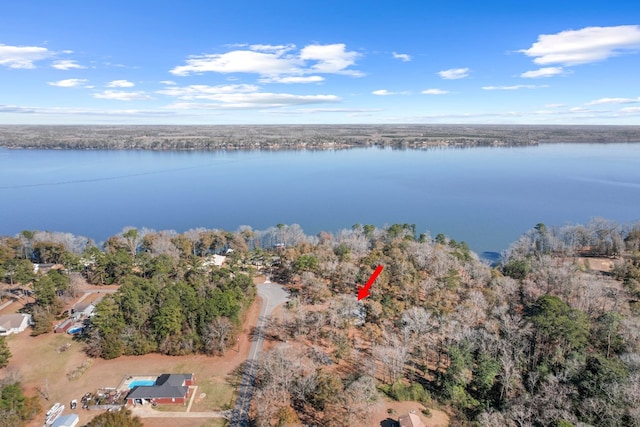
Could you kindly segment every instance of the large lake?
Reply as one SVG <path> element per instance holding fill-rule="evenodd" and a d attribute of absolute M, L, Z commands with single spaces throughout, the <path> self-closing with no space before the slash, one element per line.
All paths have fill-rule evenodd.
<path fill-rule="evenodd" d="M 630 144 L 548 144 L 523 148 L 490 148 L 413 150 L 357 149 L 336 151 L 200 152 L 0 150 L 0 235 L 14 235 L 25 229 L 69 232 L 90 237 L 99 242 L 129 226 L 182 231 L 199 227 L 235 230 L 241 225 L 264 229 L 279 223 L 300 224 L 308 235 L 347 228 L 357 223 L 382 226 L 397 223 L 416 223 L 418 232 L 443 233 L 457 240 L 466 241 L 478 254 L 486 251 L 501 252 L 524 232 L 540 222 L 550 225 L 587 222 L 596 216 L 626 223 L 640 220 L 640 143 Z"/>

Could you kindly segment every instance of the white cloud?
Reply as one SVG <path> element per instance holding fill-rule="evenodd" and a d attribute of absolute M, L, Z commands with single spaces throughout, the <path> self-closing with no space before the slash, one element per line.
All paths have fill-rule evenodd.
<path fill-rule="evenodd" d="M 65 80 L 61 80 L 54 82 L 48 82 L 48 84 L 52 86 L 69 88 L 70 87 L 77 87 L 83 85 L 86 81 L 87 83 L 87 79 L 63 79 Z"/>
<path fill-rule="evenodd" d="M 560 108 L 566 106 L 565 104 L 559 103 L 552 103 L 544 105 L 545 108 Z"/>
<path fill-rule="evenodd" d="M 483 86 L 482 89 L 491 91 L 492 90 L 509 90 L 530 89 L 543 88 L 550 87 L 547 85 L 514 85 L 510 86 Z"/>
<path fill-rule="evenodd" d="M 317 44 L 304 47 L 296 53 L 294 45 L 273 46 L 269 45 L 254 45 L 242 50 L 235 50 L 220 54 L 195 55 L 188 58 L 185 65 L 175 67 L 170 72 L 175 75 L 182 76 L 207 72 L 228 73 L 251 73 L 270 78 L 275 82 L 279 78 L 289 76 L 303 76 L 307 74 L 343 74 L 355 76 L 362 76 L 359 71 L 349 69 L 360 55 L 359 53 L 346 50 L 345 44 L 336 44 L 322 45 Z"/>
<path fill-rule="evenodd" d="M 182 87 L 176 86 L 172 86 L 155 92 L 164 95 L 173 96 L 185 100 L 203 99 L 218 100 L 222 94 L 245 93 L 258 92 L 258 86 L 247 84 L 234 84 L 232 85 L 220 85 L 216 86 L 200 85 L 191 85 Z"/>
<path fill-rule="evenodd" d="M 392 52 L 393 58 L 398 59 L 404 62 L 410 62 L 411 60 L 412 59 L 410 55 L 406 54 L 399 53 L 393 52 L 393 54 Z"/>
<path fill-rule="evenodd" d="M 153 98 L 141 91 L 133 92 L 118 91 L 110 90 L 105 91 L 92 94 L 95 98 L 111 100 L 127 101 L 142 100 L 149 100 Z"/>
<path fill-rule="evenodd" d="M 589 102 L 585 105 L 593 105 L 614 104 L 621 104 L 636 103 L 640 102 L 640 97 L 636 98 L 603 98 Z"/>
<path fill-rule="evenodd" d="M 294 44 L 282 45 L 257 44 L 254 44 L 249 46 L 250 49 L 256 51 L 270 52 L 274 52 L 281 55 L 296 48 Z M 240 47 L 244 47 L 247 45 L 237 45 Z"/>
<path fill-rule="evenodd" d="M 631 114 L 640 113 L 640 107 L 625 107 L 618 110 L 622 113 L 627 114 Z"/>
<path fill-rule="evenodd" d="M 356 76 L 362 76 L 360 72 L 353 70 L 347 70 L 348 67 L 355 64 L 355 59 L 359 57 L 359 53 L 352 51 L 346 51 L 346 44 L 331 44 L 329 45 L 309 45 L 300 50 L 300 58 L 303 60 L 318 61 L 310 67 L 312 72 L 325 73 L 346 74 Z"/>
<path fill-rule="evenodd" d="M 177 83 L 173 81 L 169 80 L 164 80 L 159 82 L 162 84 L 165 85 L 176 85 Z"/>
<path fill-rule="evenodd" d="M 279 108 L 294 105 L 340 102 L 340 97 L 333 95 L 297 95 L 285 93 L 278 93 L 260 92 L 259 86 L 250 84 L 230 84 L 213 86 L 205 85 L 169 86 L 155 93 L 174 97 L 182 102 L 172 103 L 168 108 L 187 109 L 218 110 L 231 109 Z M 189 101 L 213 101 L 211 102 L 187 102 Z"/>
<path fill-rule="evenodd" d="M 554 34 L 544 34 L 539 36 L 537 41 L 528 49 L 518 50 L 526 55 L 535 58 L 534 62 L 541 65 L 554 64 L 559 64 L 570 66 L 600 61 L 627 51 L 640 48 L 640 25 L 622 25 L 607 27 L 588 27 L 577 30 L 569 30 Z"/>
<path fill-rule="evenodd" d="M 268 112 L 271 114 L 306 114 L 329 113 L 365 113 L 378 112 L 382 110 L 378 109 L 369 109 L 339 108 L 298 108 L 300 109 L 278 110 L 273 110 Z"/>
<path fill-rule="evenodd" d="M 267 77 L 260 79 L 260 83 L 282 83 L 286 84 L 295 83 L 316 83 L 321 82 L 325 80 L 322 76 L 313 75 L 311 76 L 286 76 L 282 77 L 278 76 L 271 77 Z"/>
<path fill-rule="evenodd" d="M 277 53 L 267 53 L 255 51 L 241 50 L 237 50 L 221 54 L 212 54 L 191 56 L 186 62 L 188 64 L 173 68 L 170 72 L 175 75 L 182 76 L 187 76 L 194 73 L 214 72 L 223 73 L 252 73 L 264 75 L 299 74 L 303 71 L 300 69 L 301 62 L 299 59 L 291 57 L 283 57 Z"/>
<path fill-rule="evenodd" d="M 565 70 L 561 67 L 545 67 L 537 70 L 528 71 L 521 74 L 520 77 L 525 78 L 541 78 L 554 76 L 559 75 L 566 74 Z"/>
<path fill-rule="evenodd" d="M 373 95 L 384 96 L 396 95 L 400 95 L 407 94 L 406 92 L 392 92 L 385 89 L 379 89 L 381 90 L 376 90 L 372 92 Z"/>
<path fill-rule="evenodd" d="M 31 69 L 35 68 L 34 62 L 48 58 L 54 54 L 46 48 L 31 46 L 13 46 L 0 44 L 0 65 L 10 68 L 19 69 Z"/>
<path fill-rule="evenodd" d="M 437 73 L 441 78 L 446 79 L 459 79 L 467 77 L 469 74 L 469 68 L 453 68 L 455 69 L 451 69 L 440 71 Z"/>
<path fill-rule="evenodd" d="M 109 82 L 106 86 L 106 87 L 115 88 L 126 88 L 135 86 L 136 85 L 132 82 L 125 80 L 116 80 Z"/>
<path fill-rule="evenodd" d="M 77 61 L 73 60 L 58 60 L 53 62 L 52 67 L 56 69 L 62 70 L 79 69 L 84 69 L 87 68 L 77 63 Z"/>
<path fill-rule="evenodd" d="M 166 116 L 175 115 L 171 112 L 158 110 L 135 110 L 131 109 L 123 110 L 104 110 L 84 108 L 56 107 L 39 107 L 41 106 L 31 107 L 4 105 L 0 104 L 0 112 L 7 113 L 32 114 L 60 116 L 76 115 L 87 116 L 129 116 L 133 115 L 156 116 Z"/>
<path fill-rule="evenodd" d="M 432 88 L 424 90 L 420 93 L 424 94 L 429 95 L 440 95 L 449 93 L 449 91 L 444 90 L 435 88 Z"/>
<path fill-rule="evenodd" d="M 216 103 L 198 103 L 182 102 L 171 104 L 168 108 L 185 109 L 216 110 L 223 110 L 267 108 L 278 108 L 293 105 L 300 105 L 322 103 L 333 103 L 341 100 L 338 96 L 332 95 L 297 95 L 282 93 L 273 93 L 254 92 L 250 93 L 235 93 L 221 94 L 215 97 Z"/>

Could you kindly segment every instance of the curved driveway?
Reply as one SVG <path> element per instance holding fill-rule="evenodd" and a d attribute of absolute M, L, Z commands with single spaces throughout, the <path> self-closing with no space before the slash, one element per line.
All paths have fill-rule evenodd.
<path fill-rule="evenodd" d="M 258 295 L 262 298 L 263 302 L 260 314 L 256 328 L 253 341 L 251 345 L 244 373 L 241 382 L 238 394 L 238 398 L 232 415 L 231 426 L 247 427 L 249 424 L 249 410 L 253 391 L 255 376 L 264 339 L 264 331 L 266 323 L 274 309 L 288 300 L 288 294 L 281 285 L 272 283 L 267 280 L 264 284 L 257 285 Z"/>

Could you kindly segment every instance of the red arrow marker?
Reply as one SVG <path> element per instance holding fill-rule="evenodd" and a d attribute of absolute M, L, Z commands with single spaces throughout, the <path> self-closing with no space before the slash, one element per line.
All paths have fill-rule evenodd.
<path fill-rule="evenodd" d="M 364 287 L 359 287 L 358 290 L 358 301 L 359 301 L 369 296 L 369 290 L 371 287 L 373 283 L 379 275 L 383 269 L 383 265 L 378 265 L 377 267 L 367 282 Z"/>

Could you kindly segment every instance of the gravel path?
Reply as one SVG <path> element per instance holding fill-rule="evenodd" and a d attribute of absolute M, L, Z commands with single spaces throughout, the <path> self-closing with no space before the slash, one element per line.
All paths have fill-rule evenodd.
<path fill-rule="evenodd" d="M 258 294 L 263 300 L 260 316 L 256 328 L 255 338 L 252 343 L 239 390 L 238 397 L 231 420 L 231 426 L 247 427 L 249 424 L 249 412 L 251 400 L 253 393 L 255 376 L 264 340 L 264 328 L 271 314 L 274 309 L 288 300 L 288 294 L 280 284 L 271 283 L 268 279 L 265 283 L 257 286 Z"/>

